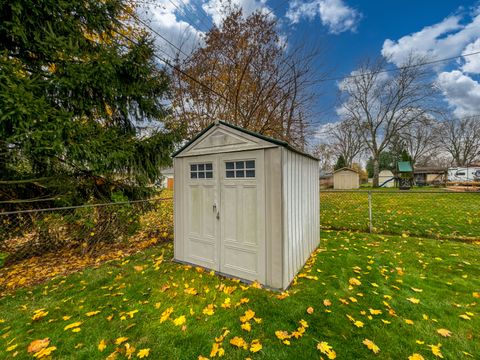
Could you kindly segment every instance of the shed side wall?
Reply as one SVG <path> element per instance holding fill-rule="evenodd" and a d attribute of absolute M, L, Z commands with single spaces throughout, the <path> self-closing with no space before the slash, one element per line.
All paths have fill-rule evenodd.
<path fill-rule="evenodd" d="M 184 229 L 183 224 L 184 218 L 183 213 L 184 193 L 184 184 L 183 163 L 183 159 L 179 158 L 174 158 L 174 177 L 175 181 L 174 194 L 174 257 L 176 260 L 185 261 L 184 254 Z"/>
<path fill-rule="evenodd" d="M 286 149 L 282 149 L 283 155 L 283 190 L 282 188 L 284 205 L 283 211 L 284 231 L 284 255 L 283 288 L 287 287 L 297 273 L 303 266 L 311 253 L 319 245 L 319 198 L 318 161 L 306 157 L 295 153 Z"/>
<path fill-rule="evenodd" d="M 266 204 L 265 208 L 266 216 L 266 284 L 271 287 L 279 289 L 283 287 L 283 274 L 282 270 L 283 266 L 282 255 L 283 251 L 282 212 L 282 183 L 282 148 L 279 147 L 265 150 L 265 198 Z"/>

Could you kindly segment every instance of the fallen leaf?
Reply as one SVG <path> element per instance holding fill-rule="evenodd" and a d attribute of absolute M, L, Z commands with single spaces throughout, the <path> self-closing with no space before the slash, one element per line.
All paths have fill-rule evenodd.
<path fill-rule="evenodd" d="M 452 332 L 446 329 L 442 328 L 437 330 L 437 333 L 444 337 L 450 337 L 452 333 L 450 333 Z"/>
<path fill-rule="evenodd" d="M 380 348 L 372 341 L 368 339 L 364 339 L 362 343 L 367 346 L 367 348 L 374 352 L 376 355 L 379 351 L 380 353 Z"/>

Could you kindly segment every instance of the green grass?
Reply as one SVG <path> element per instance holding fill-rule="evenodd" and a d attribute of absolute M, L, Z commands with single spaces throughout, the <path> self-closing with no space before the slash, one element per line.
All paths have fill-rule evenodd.
<path fill-rule="evenodd" d="M 442 238 L 472 240 L 480 240 L 480 194 L 474 193 L 430 193 L 426 191 L 421 193 L 399 192 L 385 192 L 372 192 L 372 213 L 374 232 L 389 234 L 401 234 L 406 233 L 411 235 Z M 346 229 L 364 231 L 369 229 L 368 192 L 321 192 L 321 226 L 325 229 Z"/>
<path fill-rule="evenodd" d="M 316 348 L 318 341 L 326 341 L 334 348 L 339 359 L 406 359 L 413 353 L 420 353 L 427 359 L 434 359 L 428 344 L 442 344 L 441 350 L 445 359 L 465 359 L 464 351 L 478 357 L 480 353 L 480 301 L 472 293 L 480 291 L 479 247 L 472 244 L 427 239 L 407 238 L 331 231 L 322 233 L 321 251 L 315 255 L 315 262 L 301 271 L 309 277 L 300 277 L 283 300 L 277 298 L 278 293 L 250 287 L 244 291 L 237 282 L 171 262 L 172 244 L 151 248 L 124 261 L 116 261 L 63 278 L 58 278 L 36 288 L 21 290 L 0 300 L 0 358 L 9 358 L 17 350 L 17 359 L 32 358 L 25 352 L 31 340 L 49 338 L 57 348 L 52 357 L 60 359 L 104 359 L 115 350 L 114 339 L 128 336 L 127 342 L 137 349 L 149 348 L 151 359 L 195 359 L 200 355 L 209 357 L 215 338 L 220 336 L 224 328 L 230 330 L 223 343 L 226 359 L 262 358 L 267 359 L 318 359 L 322 355 Z M 274 336 L 277 330 L 294 331 L 302 318 L 310 324 L 301 338 L 292 340 L 289 347 Z M 235 348 L 229 342 L 234 335 L 249 341 L 259 339 L 263 347 L 257 354 Z M 262 323 L 252 322 L 251 333 L 241 329 L 239 317 L 248 309 L 253 310 Z M 186 330 L 174 325 L 172 319 L 160 324 L 161 313 L 169 307 L 173 307 L 171 319 L 186 315 Z M 382 350 L 376 356 L 361 343 L 365 339 L 371 339 Z M 64 331 L 64 326 L 74 322 L 82 322 L 79 332 Z M 43 309 L 49 314 L 35 322 L 31 320 L 34 310 Z M 211 317 L 201 312 L 209 303 L 218 306 Z M 451 337 L 443 338 L 435 331 L 444 327 L 452 332 Z M 198 290 L 197 296 L 184 293 L 185 284 Z M 355 327 L 346 315 L 365 323 L 362 328 Z M 108 347 L 101 353 L 96 347 L 103 338 Z M 229 310 L 220 306 L 229 297 L 233 305 Z M 369 309 L 381 310 L 382 314 L 368 318 Z M 356 277 L 362 285 L 350 287 L 349 279 Z M 165 260 L 156 269 L 155 264 L 162 253 Z M 236 287 L 231 294 L 223 290 L 225 286 Z M 248 298 L 249 302 L 236 307 L 241 298 Z M 407 298 L 419 298 L 420 304 L 410 303 Z M 86 313 L 98 310 L 99 314 L 87 318 Z M 471 313 L 470 320 L 459 318 L 467 312 Z M 333 302 L 329 307 L 324 306 L 324 298 Z M 306 312 L 307 307 L 314 307 L 313 315 Z M 388 314 L 389 305 L 395 312 L 394 316 Z M 19 345 L 7 354 L 6 348 Z M 405 319 L 413 320 L 413 325 L 405 324 Z M 136 310 L 131 317 L 125 313 Z M 349 304 L 343 304 L 339 299 L 345 299 Z M 412 288 L 422 289 L 416 293 Z M 416 340 L 426 342 L 419 345 Z"/>

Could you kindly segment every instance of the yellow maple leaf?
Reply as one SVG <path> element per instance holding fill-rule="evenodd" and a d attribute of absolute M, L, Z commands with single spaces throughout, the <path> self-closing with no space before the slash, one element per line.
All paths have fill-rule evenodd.
<path fill-rule="evenodd" d="M 94 311 L 88 312 L 87 311 L 86 316 L 89 317 L 93 316 L 101 312 L 97 310 L 98 311 Z"/>
<path fill-rule="evenodd" d="M 452 333 L 447 329 L 442 328 L 437 330 L 437 333 L 444 337 L 450 337 Z"/>
<path fill-rule="evenodd" d="M 472 294 L 474 298 L 479 298 L 480 300 L 480 292 L 473 292 Z"/>
<path fill-rule="evenodd" d="M 443 356 L 440 349 L 442 345 L 440 343 L 436 345 L 428 345 L 428 347 L 430 347 L 432 352 L 435 356 L 436 357 L 443 358 Z"/>
<path fill-rule="evenodd" d="M 146 349 L 140 349 L 137 354 L 136 356 L 139 358 L 143 358 L 148 357 L 150 353 L 150 349 L 148 348 L 144 348 Z"/>
<path fill-rule="evenodd" d="M 75 322 L 73 323 L 72 323 L 64 327 L 64 329 L 65 331 L 71 329 L 79 327 L 82 323 L 83 322 Z"/>
<path fill-rule="evenodd" d="M 170 307 L 163 311 L 160 318 L 160 323 L 162 323 L 166 321 L 170 316 L 173 311 L 173 307 Z"/>
<path fill-rule="evenodd" d="M 423 290 L 418 288 L 411 287 L 412 290 L 416 292 L 423 292 Z"/>
<path fill-rule="evenodd" d="M 405 319 L 404 322 L 407 324 L 412 325 L 415 323 L 413 321 L 409 319 Z"/>
<path fill-rule="evenodd" d="M 174 325 L 176 326 L 180 326 L 184 324 L 185 324 L 186 320 L 186 319 L 185 315 L 182 315 L 173 320 Z"/>
<path fill-rule="evenodd" d="M 314 308 L 310 306 L 310 307 L 307 308 L 306 311 L 308 314 L 313 314 L 314 310 Z"/>
<path fill-rule="evenodd" d="M 248 345 L 244 339 L 240 337 L 235 336 L 235 337 L 230 340 L 230 344 L 239 348 L 242 348 L 246 350 L 248 347 Z"/>
<path fill-rule="evenodd" d="M 219 357 L 223 356 L 225 352 L 223 348 L 222 348 L 220 343 L 214 343 L 212 346 L 212 351 L 211 349 L 210 357 L 214 357 L 218 356 Z"/>
<path fill-rule="evenodd" d="M 363 344 L 367 346 L 367 348 L 374 352 L 376 355 L 379 351 L 380 353 L 380 348 L 372 341 L 368 339 L 364 339 L 362 342 Z"/>
<path fill-rule="evenodd" d="M 424 357 L 421 355 L 417 353 L 415 353 L 411 355 L 408 358 L 408 360 L 424 360 Z"/>
<path fill-rule="evenodd" d="M 43 349 L 47 347 L 50 343 L 50 339 L 48 338 L 43 338 L 45 339 L 40 339 L 32 341 L 29 345 L 27 349 L 27 352 L 30 353 L 34 353 L 38 352 Z"/>
<path fill-rule="evenodd" d="M 244 322 L 246 323 L 242 323 L 241 326 L 242 329 L 249 332 L 251 330 L 251 326 L 250 322 Z"/>
<path fill-rule="evenodd" d="M 356 327 L 360 328 L 364 326 L 364 323 L 361 321 L 357 320 L 353 323 Z"/>
<path fill-rule="evenodd" d="M 370 308 L 369 311 L 372 315 L 378 315 L 382 314 L 382 311 L 380 310 Z"/>
<path fill-rule="evenodd" d="M 250 320 L 255 316 L 255 312 L 249 309 L 245 311 L 244 315 L 240 317 L 240 321 L 243 323 L 244 323 Z"/>
<path fill-rule="evenodd" d="M 306 321 L 302 319 L 299 321 L 299 322 L 302 327 L 307 328 L 308 328 L 308 324 L 307 321 Z"/>
<path fill-rule="evenodd" d="M 17 348 L 18 346 L 18 344 L 13 344 L 15 345 L 12 345 L 8 347 L 7 347 L 6 351 L 9 352 L 10 352 Z"/>
<path fill-rule="evenodd" d="M 214 314 L 214 305 L 212 304 L 210 304 L 202 310 L 203 314 L 210 316 Z"/>
<path fill-rule="evenodd" d="M 48 315 L 49 312 L 48 311 L 44 311 L 44 309 L 39 309 L 34 311 L 34 315 L 32 316 L 32 320 L 35 321 L 36 321 Z"/>
<path fill-rule="evenodd" d="M 350 278 L 349 280 L 349 284 L 353 286 L 357 286 L 361 285 L 361 282 L 356 278 Z"/>
<path fill-rule="evenodd" d="M 471 317 L 466 314 L 462 314 L 460 315 L 459 316 L 459 317 L 465 320 L 471 320 Z"/>
<path fill-rule="evenodd" d="M 420 300 L 416 298 L 410 297 L 411 298 L 407 298 L 407 300 L 414 304 L 419 304 L 420 302 Z"/>
<path fill-rule="evenodd" d="M 336 353 L 330 345 L 326 342 L 321 342 L 317 344 L 317 349 L 322 353 L 326 355 L 327 355 L 328 359 L 335 359 L 336 357 Z"/>
<path fill-rule="evenodd" d="M 327 306 L 331 306 L 331 301 L 328 299 L 324 299 L 323 302 L 324 306 L 329 307 Z"/>
<path fill-rule="evenodd" d="M 289 339 L 292 336 L 290 335 L 289 335 L 287 331 L 277 330 L 275 333 L 276 337 L 281 340 Z"/>
<path fill-rule="evenodd" d="M 115 342 L 116 345 L 119 345 L 123 343 L 128 340 L 128 337 L 120 337 L 116 339 Z"/>
<path fill-rule="evenodd" d="M 98 346 L 97 345 L 99 351 L 102 352 L 103 352 L 106 347 L 107 347 L 106 342 L 103 338 L 99 343 Z"/>
<path fill-rule="evenodd" d="M 262 348 L 262 346 L 259 340 L 257 339 L 253 339 L 250 346 L 250 351 L 254 353 L 255 353 L 261 350 Z"/>
<path fill-rule="evenodd" d="M 54 350 L 55 351 L 57 348 L 54 346 L 50 346 L 52 347 L 49 347 L 42 349 L 34 354 L 33 357 L 37 358 L 37 359 L 50 356 Z"/>

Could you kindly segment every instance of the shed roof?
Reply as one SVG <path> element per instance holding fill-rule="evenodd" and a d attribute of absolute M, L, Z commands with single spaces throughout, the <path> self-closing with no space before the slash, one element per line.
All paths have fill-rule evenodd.
<path fill-rule="evenodd" d="M 348 167 L 345 167 L 338 169 L 334 171 L 334 174 L 339 172 L 342 171 L 350 171 L 355 173 L 358 174 L 359 172 L 354 169 Z"/>
<path fill-rule="evenodd" d="M 257 133 L 229 123 L 222 121 L 213 122 L 178 150 L 172 154 L 172 157 L 176 157 L 202 136 L 209 130 L 215 126 L 219 124 L 226 126 L 244 133 L 258 138 L 263 140 L 286 148 L 294 152 L 318 161 L 319 159 L 311 155 L 301 151 L 297 149 L 292 146 L 287 142 L 270 137 Z"/>
<path fill-rule="evenodd" d="M 397 163 L 397 168 L 399 172 L 412 172 L 413 170 L 411 163 L 408 161 L 401 161 Z"/>

